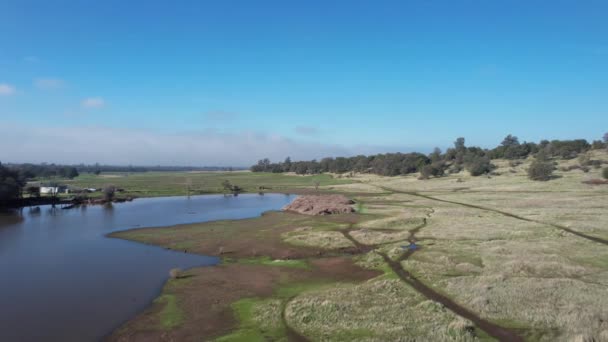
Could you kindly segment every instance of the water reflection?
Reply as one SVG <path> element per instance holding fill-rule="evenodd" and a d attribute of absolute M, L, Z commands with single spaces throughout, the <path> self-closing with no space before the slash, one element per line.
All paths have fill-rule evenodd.
<path fill-rule="evenodd" d="M 38 206 L 34 207 L 29 207 L 28 210 L 28 214 L 33 217 L 36 217 L 41 215 L 41 208 Z"/>

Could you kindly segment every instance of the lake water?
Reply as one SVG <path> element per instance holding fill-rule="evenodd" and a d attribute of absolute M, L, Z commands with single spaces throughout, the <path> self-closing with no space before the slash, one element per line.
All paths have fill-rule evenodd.
<path fill-rule="evenodd" d="M 110 232 L 140 227 L 160 226 L 225 219 L 240 219 L 258 216 L 265 211 L 279 209 L 293 200 L 294 196 L 279 194 L 252 195 L 244 194 L 236 197 L 220 195 L 139 199 L 132 202 L 102 206 L 92 206 L 65 210 L 44 206 L 0 213 L 0 341 L 97 341 L 145 308 L 157 297 L 172 268 L 186 269 L 191 267 L 217 264 L 218 258 L 193 255 L 127 241 L 104 237 Z"/>

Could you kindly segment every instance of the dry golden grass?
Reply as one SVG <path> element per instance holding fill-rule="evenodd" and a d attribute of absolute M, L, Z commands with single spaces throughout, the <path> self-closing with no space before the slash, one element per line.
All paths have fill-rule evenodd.
<path fill-rule="evenodd" d="M 403 263 L 403 267 L 423 281 L 479 315 L 507 327 L 516 327 L 530 340 L 557 341 L 608 341 L 608 247 L 561 230 L 546 223 L 561 225 L 586 234 L 608 239 L 608 186 L 592 186 L 581 183 L 585 179 L 599 178 L 599 170 L 592 168 L 587 174 L 580 170 L 556 171 L 557 178 L 548 182 L 535 182 L 527 179 L 526 170 L 531 159 L 513 167 L 508 161 L 497 161 L 499 176 L 471 177 L 465 173 L 424 181 L 417 180 L 415 175 L 401 177 L 355 176 L 366 183 L 341 186 L 343 191 L 386 187 L 402 191 L 427 195 L 435 198 L 494 209 L 536 221 L 530 222 L 489 210 L 479 209 L 401 193 L 364 197 L 365 213 L 371 217 L 355 226 L 360 229 L 351 233 L 361 243 L 374 244 L 392 241 L 396 237 L 407 239 L 410 230 L 427 217 L 427 224 L 417 235 L 421 249 Z M 356 340 L 392 340 L 398 336 L 423 337 L 427 340 L 445 340 L 468 337 L 451 333 L 449 328 L 464 324 L 454 317 L 448 323 L 444 315 L 417 310 L 418 317 L 409 316 L 410 301 L 418 295 L 412 289 L 396 280 L 385 280 L 309 294 L 296 298 L 289 307 L 290 318 L 299 331 L 310 337 L 329 340 L 357 327 L 362 328 Z M 357 259 L 360 265 L 371 268 L 382 268 L 384 264 L 380 256 L 373 251 Z M 395 260 L 402 253 L 398 242 L 380 247 Z M 608 153 L 594 150 L 592 159 L 608 160 Z M 561 161 L 558 167 L 576 164 L 575 160 Z M 385 298 L 385 291 L 395 293 Z"/>
<path fill-rule="evenodd" d="M 286 318 L 289 324 L 309 338 L 316 341 L 413 341 L 418 340 L 433 341 L 471 341 L 475 339 L 469 332 L 472 324 L 454 314 L 437 303 L 427 300 L 401 281 L 394 279 L 374 279 L 359 285 L 344 285 L 319 291 L 313 291 L 297 297 L 289 303 L 286 309 Z"/>
<path fill-rule="evenodd" d="M 383 232 L 374 231 L 370 229 L 361 229 L 351 233 L 351 236 L 361 243 L 371 245 L 388 243 L 406 240 L 411 234 L 407 231 L 403 231 L 387 233 Z"/>
<path fill-rule="evenodd" d="M 330 231 L 316 230 L 312 227 L 301 227 L 292 232 L 284 233 L 283 236 L 284 241 L 291 244 L 301 246 L 318 247 L 326 249 L 335 249 L 349 247 L 354 247 L 351 241 L 345 238 L 342 233 L 335 231 Z"/>
<path fill-rule="evenodd" d="M 358 221 L 347 220 L 330 222 L 328 218 L 303 222 L 298 216 L 293 216 L 291 226 L 301 228 L 273 237 L 294 245 L 331 249 L 356 246 L 338 230 L 350 228 L 350 235 L 360 243 L 379 246 L 374 250 L 356 257 L 357 264 L 363 267 L 383 270 L 386 274 L 360 284 L 336 284 L 299 291 L 286 305 L 285 316 L 288 325 L 311 340 L 330 341 L 465 341 L 488 337 L 483 335 L 475 337 L 470 332 L 482 333 L 473 324 L 425 297 L 395 276 L 379 253 L 384 253 L 394 261 L 405 255 L 402 246 L 407 245 L 411 230 L 421 228 L 416 234 L 420 248 L 400 265 L 421 281 L 482 318 L 515 330 L 529 341 L 608 341 L 608 246 L 567 232 L 553 225 L 560 225 L 593 236 L 608 239 L 608 185 L 593 186 L 581 183 L 586 179 L 599 178 L 599 169 L 592 169 L 587 173 L 577 170 L 555 172 L 557 178 L 547 182 L 535 182 L 526 178 L 529 159 L 516 166 L 505 160 L 496 161 L 498 176 L 471 177 L 466 172 L 423 181 L 412 175 L 400 177 L 383 177 L 372 175 L 354 175 L 357 183 L 327 186 L 328 190 L 352 193 L 359 205 Z M 281 301 L 270 299 L 252 302 L 252 319 L 263 331 L 281 330 Z M 608 160 L 608 153 L 593 150 L 592 159 Z M 577 164 L 575 160 L 559 161 L 560 167 Z M 401 191 L 388 193 L 386 188 Z"/>

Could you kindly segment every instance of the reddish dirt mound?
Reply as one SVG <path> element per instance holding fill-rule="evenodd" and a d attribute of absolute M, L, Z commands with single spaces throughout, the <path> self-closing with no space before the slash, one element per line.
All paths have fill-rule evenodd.
<path fill-rule="evenodd" d="M 355 211 L 352 205 L 355 202 L 342 195 L 304 195 L 298 197 L 290 204 L 284 207 L 283 210 L 295 212 L 308 215 L 323 215 L 347 213 L 351 213 Z"/>

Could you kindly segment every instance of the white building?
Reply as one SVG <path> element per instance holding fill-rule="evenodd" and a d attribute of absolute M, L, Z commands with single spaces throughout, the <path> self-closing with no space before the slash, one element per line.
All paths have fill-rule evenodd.
<path fill-rule="evenodd" d="M 65 186 L 41 186 L 40 189 L 40 193 L 43 194 L 49 194 L 54 195 L 60 193 L 68 193 L 68 188 Z"/>

